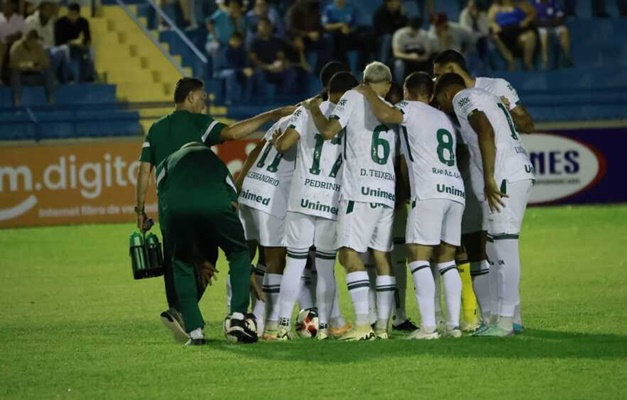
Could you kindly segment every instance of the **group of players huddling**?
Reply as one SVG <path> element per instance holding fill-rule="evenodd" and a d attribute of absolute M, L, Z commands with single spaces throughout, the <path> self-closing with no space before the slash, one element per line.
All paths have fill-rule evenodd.
<path fill-rule="evenodd" d="M 520 269 L 518 237 L 534 180 L 534 171 L 518 134 L 533 132 L 533 122 L 511 85 L 503 79 L 473 78 L 466 69 L 463 55 L 449 49 L 435 57 L 433 76 L 421 72 L 409 74 L 402 88 L 393 84 L 389 67 L 376 61 L 366 66 L 360 84 L 344 64 L 332 62 L 322 70 L 321 79 L 325 94 L 306 100 L 292 114 L 277 121 L 250 155 L 236 183 L 239 194 L 239 214 L 252 256 L 259 245 L 259 260 L 252 281 L 263 287 L 264 298 L 252 303 L 260 336 L 267 340 L 292 340 L 291 316 L 296 301 L 301 309 L 316 307 L 319 324 L 316 337 L 321 340 L 333 336 L 345 341 L 388 339 L 388 329 L 411 330 L 409 339 L 436 339 L 442 336 L 462 337 L 462 330 L 474 332 L 475 336 L 502 337 L 522 332 L 519 291 Z M 354 325 L 347 324 L 340 311 L 334 270 L 336 255 L 347 273 L 346 279 L 355 317 Z M 405 315 L 404 305 L 407 268 L 410 272 L 422 321 L 417 328 Z M 446 315 L 441 318 L 439 286 L 443 287 Z M 481 314 L 475 319 L 473 301 L 475 297 Z M 311 281 L 316 290 L 308 290 Z"/>
<path fill-rule="evenodd" d="M 468 254 L 472 252 L 471 273 L 484 324 L 474 334 L 478 336 L 510 336 L 523 325 L 516 318 L 520 272 L 518 234 L 534 178 L 533 169 L 518 136 L 518 131 L 532 131 L 533 125 L 512 87 L 504 79 L 470 78 L 462 55 L 450 50 L 439 55 L 434 62 L 435 83 L 427 73 L 413 73 L 404 81 L 402 101 L 387 102 L 392 80 L 389 68 L 375 61 L 364 68 L 362 85 L 340 65 L 328 81 L 329 70 L 321 76 L 328 98 L 310 98 L 291 116 L 283 118 L 271 128 L 245 165 L 240 201 L 240 213 L 247 239 L 257 241 L 265 250 L 266 269 L 262 284 L 266 295 L 265 314 L 259 308 L 255 314 L 266 322 L 264 338 L 291 339 L 290 315 L 300 292 L 307 292 L 300 284 L 311 247 L 315 248 L 316 294 L 320 340 L 345 329 L 345 323 L 338 310 L 334 268 L 337 249 L 340 262 L 347 272 L 347 285 L 355 313 L 355 326 L 340 336 L 341 340 L 387 339 L 389 320 L 394 308 L 398 275 L 405 275 L 405 258 L 401 252 L 399 268 L 392 268 L 393 230 L 405 231 L 406 257 L 414 284 L 422 325 L 408 336 L 414 339 L 434 339 L 442 335 L 460 337 L 462 282 L 455 262 L 464 232 Z M 431 265 L 442 281 L 447 312 L 446 323 L 438 326 L 436 311 L 436 285 Z M 376 277 L 369 276 L 364 263 L 374 264 Z M 403 196 L 403 185 L 409 181 L 409 196 Z M 402 314 L 395 319 L 398 325 L 408 322 Z"/>

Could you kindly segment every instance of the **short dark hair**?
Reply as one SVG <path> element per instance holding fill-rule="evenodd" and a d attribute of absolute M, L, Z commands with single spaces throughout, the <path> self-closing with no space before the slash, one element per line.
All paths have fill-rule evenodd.
<path fill-rule="evenodd" d="M 174 92 L 174 102 L 178 104 L 183 103 L 189 94 L 190 92 L 198 90 L 203 88 L 204 84 L 201 80 L 194 78 L 189 77 L 185 77 L 178 80 Z"/>
<path fill-rule="evenodd" d="M 236 4 L 240 6 L 241 8 L 243 5 L 243 4 L 242 0 L 229 0 L 226 2 L 227 6 L 230 6 L 232 4 Z"/>
<path fill-rule="evenodd" d="M 424 72 L 413 72 L 405 79 L 404 84 L 408 92 L 414 95 L 420 95 L 429 97 L 433 95 L 434 89 L 434 83 L 432 77 L 428 74 Z"/>
<path fill-rule="evenodd" d="M 389 102 L 394 104 L 398 103 L 403 100 L 403 88 L 399 84 L 395 82 L 391 82 L 391 85 L 389 90 L 385 97 L 385 100 Z"/>
<path fill-rule="evenodd" d="M 237 31 L 234 31 L 231 36 L 231 39 L 238 39 L 243 40 L 244 38 L 241 32 Z"/>
<path fill-rule="evenodd" d="M 423 21 L 421 17 L 413 17 L 409 19 L 407 25 L 412 28 L 416 29 L 420 29 L 422 27 L 423 23 Z"/>
<path fill-rule="evenodd" d="M 68 10 L 69 11 L 73 11 L 80 14 L 80 5 L 77 3 L 71 3 L 67 6 Z"/>
<path fill-rule="evenodd" d="M 336 74 L 340 72 L 351 72 L 350 68 L 345 64 L 341 62 L 336 61 L 332 61 L 323 66 L 320 72 L 320 80 L 323 87 L 324 88 L 328 86 L 330 82 L 332 77 Z"/>
<path fill-rule="evenodd" d="M 455 64 L 465 71 L 468 72 L 466 64 L 466 60 L 462 54 L 452 49 L 448 49 L 439 53 L 434 59 L 433 63 L 435 64 L 443 65 L 451 63 Z"/>
<path fill-rule="evenodd" d="M 355 87 L 359 84 L 356 78 L 349 72 L 343 71 L 337 73 L 330 79 L 329 84 L 329 93 L 343 93 Z"/>
<path fill-rule="evenodd" d="M 437 81 L 435 85 L 435 93 L 438 95 L 449 87 L 452 86 L 460 86 L 464 88 L 466 87 L 465 81 L 460 75 L 453 73 L 446 73 L 440 77 Z"/>

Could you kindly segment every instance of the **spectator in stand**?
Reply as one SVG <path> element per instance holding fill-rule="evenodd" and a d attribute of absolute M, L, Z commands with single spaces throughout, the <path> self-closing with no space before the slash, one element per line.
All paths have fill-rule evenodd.
<path fill-rule="evenodd" d="M 466 57 L 474 50 L 476 43 L 481 34 L 475 33 L 471 30 L 466 28 L 455 22 L 449 21 L 445 13 L 437 13 L 432 16 L 432 22 L 429 33 L 432 39 L 437 45 L 437 50 L 442 51 L 452 49 L 462 54 Z"/>
<path fill-rule="evenodd" d="M 322 18 L 319 0 L 297 0 L 288 10 L 286 19 L 289 32 L 293 37 L 300 37 L 304 41 L 306 53 L 315 52 L 317 56 L 316 58 L 315 73 L 318 74 L 322 68 L 331 58 L 333 51 L 333 40 L 330 36 L 325 34 L 322 26 L 321 19 Z"/>
<path fill-rule="evenodd" d="M 22 90 L 22 86 L 27 85 L 43 85 L 48 101 L 51 105 L 54 101 L 53 93 L 55 82 L 50 66 L 49 58 L 47 53 L 40 42 L 40 38 L 36 30 L 31 30 L 24 36 L 13 44 L 10 50 L 10 58 L 11 86 L 15 106 L 21 106 Z"/>
<path fill-rule="evenodd" d="M 571 57 L 570 47 L 571 47 L 569 30 L 564 23 L 564 12 L 560 7 L 556 0 L 534 0 L 534 5 L 537 12 L 537 23 L 540 40 L 542 57 L 542 66 L 545 70 L 549 68 L 548 61 L 549 35 L 553 35 L 558 39 L 565 56 L 565 66 L 569 67 L 573 65 Z"/>
<path fill-rule="evenodd" d="M 373 21 L 373 27 L 379 50 L 379 60 L 387 65 L 392 59 L 392 37 L 395 32 L 407 25 L 407 17 L 403 9 L 401 0 L 385 0 L 377 9 L 374 14 Z"/>
<path fill-rule="evenodd" d="M 287 65 L 285 57 L 284 46 L 284 42 L 279 38 L 272 36 L 272 26 L 270 22 L 267 18 L 260 18 L 258 25 L 257 34 L 251 45 L 250 58 L 256 70 L 254 76 L 257 93 L 264 87 L 266 83 L 270 83 L 276 86 L 278 94 L 288 94 L 293 91 L 296 79 L 296 74 L 295 70 Z"/>
<path fill-rule="evenodd" d="M 357 13 L 353 6 L 345 0 L 335 0 L 326 6 L 322 15 L 322 23 L 325 30 L 333 37 L 334 43 L 334 59 L 348 65 L 348 52 L 352 50 L 359 50 L 359 58 L 357 70 L 361 70 L 365 66 L 371 55 L 371 40 L 368 30 L 357 26 Z"/>
<path fill-rule="evenodd" d="M 274 6 L 268 4 L 268 0 L 256 0 L 254 4 L 254 8 L 249 11 L 246 15 L 247 38 L 252 41 L 256 34 L 259 18 L 268 18 L 272 24 L 274 30 L 272 35 L 284 38 L 285 36 L 285 28 L 282 20 L 278 12 Z"/>
<path fill-rule="evenodd" d="M 486 12 L 479 8 L 476 0 L 468 0 L 467 6 L 460 12 L 459 23 L 462 27 L 469 29 L 485 38 L 489 37 L 490 29 L 490 23 Z"/>
<path fill-rule="evenodd" d="M 57 20 L 55 24 L 55 42 L 56 46 L 60 46 L 65 45 L 69 47 L 71 69 L 74 80 L 78 82 L 91 82 L 95 80 L 95 74 L 91 49 L 91 37 L 89 24 L 88 20 L 80 16 L 80 5 L 76 3 L 72 3 L 68 5 L 68 11 L 67 15 Z"/>
<path fill-rule="evenodd" d="M 216 60 L 218 72 L 218 77 L 225 80 L 226 92 L 226 96 L 225 101 L 226 105 L 237 104 L 242 101 L 246 102 L 250 100 L 252 96 L 252 83 L 251 78 L 254 72 L 253 68 L 250 66 L 248 53 L 244 46 L 244 41 L 241 33 L 235 31 L 228 42 L 228 46 L 220 48 Z"/>
<path fill-rule="evenodd" d="M 194 29 L 197 27 L 195 17 L 191 15 L 193 14 L 192 7 L 193 7 L 192 0 L 156 0 L 157 5 L 163 10 L 167 12 L 168 16 L 175 22 L 177 21 L 176 14 L 172 15 L 172 9 L 168 6 L 174 6 L 178 5 L 178 9 L 180 9 L 182 20 L 183 28 L 187 28 Z M 157 23 L 159 27 L 159 30 L 166 30 L 170 28 L 164 23 L 159 15 L 157 15 Z M 170 10 L 170 12 L 166 11 Z"/>
<path fill-rule="evenodd" d="M 295 94 L 304 94 L 308 86 L 308 77 L 312 70 L 306 58 L 304 40 L 300 37 L 296 37 L 285 43 L 285 54 L 287 66 L 295 70 L 296 76 Z"/>
<path fill-rule="evenodd" d="M 5 0 L 2 8 L 3 12 L 0 15 L 0 73 L 3 69 L 5 57 L 14 42 L 20 39 L 25 29 L 25 22 L 23 17 L 18 12 L 18 8 L 17 4 L 10 0 Z M 0 78 L 0 86 L 2 81 Z"/>
<path fill-rule="evenodd" d="M 601 18 L 609 18 L 610 16 L 606 11 L 605 0 L 590 0 L 591 8 L 593 16 Z M 563 0 L 565 14 L 568 16 L 576 16 L 576 0 Z M 617 7 L 621 16 L 627 16 L 627 0 L 616 0 Z"/>
<path fill-rule="evenodd" d="M 40 3 L 37 11 L 25 19 L 26 31 L 36 30 L 41 43 L 48 53 L 50 63 L 50 67 L 55 77 L 63 83 L 68 83 L 71 79 L 69 48 L 67 45 L 55 46 L 55 35 L 54 28 L 56 19 L 54 18 L 55 6 L 49 2 L 45 1 Z"/>
<path fill-rule="evenodd" d="M 419 71 L 429 72 L 432 68 L 431 61 L 435 53 L 433 47 L 433 43 L 426 31 L 421 28 L 422 24 L 422 19 L 418 17 L 409 19 L 407 26 L 402 28 L 395 32 L 393 39 L 394 72 L 396 82 L 403 82 L 405 78 L 409 73 Z"/>
<path fill-rule="evenodd" d="M 497 48 L 508 64 L 508 70 L 512 71 L 516 69 L 515 57 L 519 58 L 522 57 L 525 69 L 529 70 L 533 70 L 533 58 L 536 46 L 537 37 L 533 25 L 537 13 L 534 7 L 529 3 L 525 1 L 514 2 L 514 0 L 495 0 L 488 13 L 492 35 Z"/>
<path fill-rule="evenodd" d="M 221 46 L 227 46 L 230 39 L 234 32 L 239 32 L 245 39 L 246 29 L 245 18 L 243 14 L 242 4 L 241 0 L 228 0 L 228 11 L 221 9 L 216 10 L 213 15 L 206 20 L 208 35 L 206 49 L 208 54 L 215 56 L 217 49 Z"/>

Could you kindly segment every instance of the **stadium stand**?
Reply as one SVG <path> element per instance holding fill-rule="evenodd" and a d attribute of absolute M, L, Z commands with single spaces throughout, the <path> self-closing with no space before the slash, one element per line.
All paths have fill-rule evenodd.
<path fill-rule="evenodd" d="M 180 30 L 181 14 L 176 5 L 168 5 L 161 11 L 152 0 L 104 0 L 93 18 L 89 7 L 84 7 L 82 14 L 88 18 L 92 30 L 95 61 L 100 83 L 61 86 L 57 89 L 54 106 L 47 106 L 42 87 L 28 87 L 24 89 L 23 108 L 13 109 L 9 87 L 0 86 L 0 140 L 131 135 L 143 134 L 155 118 L 169 111 L 173 85 L 181 75 L 194 75 L 205 79 L 212 103 L 212 113 L 220 117 L 241 118 L 249 116 L 270 105 L 301 100 L 296 98 L 270 94 L 269 98 L 256 97 L 248 104 L 223 108 L 225 86 L 223 80 L 214 77 L 211 59 L 205 52 L 206 28 L 200 24 L 196 29 Z M 593 18 L 588 2 L 579 1 L 576 10 L 577 16 L 566 20 L 571 33 L 574 67 L 564 70 L 505 72 L 505 62 L 493 51 L 490 59 L 491 75 L 504 77 L 516 87 L 537 122 L 561 122 L 627 119 L 627 47 L 623 44 L 627 33 L 627 25 L 612 2 L 608 2 L 608 12 L 613 18 Z M 370 26 L 378 1 L 352 1 L 358 16 L 358 26 Z M 446 13 L 452 22 L 459 17 L 459 2 L 455 0 L 436 1 L 436 11 Z M 403 4 L 409 17 L 421 14 L 415 1 L 405 0 Z M 551 66 L 559 62 L 559 45 L 554 39 L 551 43 Z M 316 77 L 311 74 L 306 93 L 314 95 L 319 89 Z M 161 15 L 170 29 L 157 29 L 157 14 Z M 356 67 L 357 55 L 353 50 L 349 55 L 351 66 Z M 307 58 L 311 65 L 316 64 L 311 53 Z M 100 121 L 105 119 L 110 122 L 104 126 Z"/>

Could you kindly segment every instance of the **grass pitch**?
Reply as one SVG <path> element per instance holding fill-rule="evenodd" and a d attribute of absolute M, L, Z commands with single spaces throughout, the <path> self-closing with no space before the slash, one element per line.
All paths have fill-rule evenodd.
<path fill-rule="evenodd" d="M 211 342 L 203 348 L 186 348 L 173 342 L 157 318 L 165 306 L 161 279 L 133 281 L 126 247 L 133 224 L 0 230 L 0 397 L 5 398 L 207 399 L 360 398 L 391 398 L 626 399 L 627 395 L 627 262 L 623 251 L 627 245 L 627 206 L 610 207 L 538 208 L 528 210 L 521 242 L 523 263 L 522 296 L 526 333 L 515 338 L 490 340 L 469 337 L 426 342 L 405 342 L 396 334 L 392 340 L 363 343 L 322 342 L 299 340 L 288 343 L 261 343 L 249 346 L 227 344 L 221 336 L 221 322 L 225 312 L 224 299 L 227 266 L 221 261 L 219 282 L 207 291 L 202 303 Z M 419 320 L 410 282 L 406 307 L 414 321 Z M 353 318 L 346 290 L 340 294 L 346 317 Z"/>

